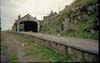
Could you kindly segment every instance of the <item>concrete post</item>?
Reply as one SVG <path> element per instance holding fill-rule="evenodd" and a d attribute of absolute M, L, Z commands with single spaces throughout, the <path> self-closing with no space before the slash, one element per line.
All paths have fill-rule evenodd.
<path fill-rule="evenodd" d="M 38 29 L 38 33 L 40 30 L 40 24 L 41 23 L 37 22 Z"/>
<path fill-rule="evenodd" d="M 24 21 L 23 24 L 23 31 L 25 31 L 24 28 L 25 24 L 24 26 Z"/>
<path fill-rule="evenodd" d="M 19 23 L 17 21 L 17 32 L 19 32 Z"/>

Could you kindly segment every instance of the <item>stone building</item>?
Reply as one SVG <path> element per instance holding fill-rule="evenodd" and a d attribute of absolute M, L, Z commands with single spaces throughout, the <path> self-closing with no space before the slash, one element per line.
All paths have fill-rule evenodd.
<path fill-rule="evenodd" d="M 51 18 L 56 15 L 57 15 L 57 13 L 52 11 L 51 10 L 50 14 L 47 15 L 49 16 L 44 16 L 43 19 L 46 20 L 50 19 Z"/>
<path fill-rule="evenodd" d="M 12 31 L 19 32 L 23 31 L 26 32 L 30 31 L 35 32 L 39 32 L 40 30 L 40 21 L 35 18 L 37 17 L 34 17 L 29 14 L 26 15 L 22 17 L 19 15 L 18 18 L 15 22 L 13 26 L 12 27 Z"/>

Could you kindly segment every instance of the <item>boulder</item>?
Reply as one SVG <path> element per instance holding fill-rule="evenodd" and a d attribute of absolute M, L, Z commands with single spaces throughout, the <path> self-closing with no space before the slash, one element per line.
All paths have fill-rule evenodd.
<path fill-rule="evenodd" d="M 93 13 L 96 11 L 96 7 L 93 5 L 94 6 L 90 6 L 86 9 L 90 12 Z"/>
<path fill-rule="evenodd" d="M 79 22 L 76 20 L 75 19 L 74 24 L 77 24 Z"/>
<path fill-rule="evenodd" d="M 96 32 L 93 28 L 91 31 L 92 34 L 95 34 Z"/>
<path fill-rule="evenodd" d="M 86 20 L 88 18 L 88 14 L 83 14 L 82 17 L 83 20 Z"/>
<path fill-rule="evenodd" d="M 81 16 L 79 15 L 77 18 L 77 20 L 81 20 Z"/>

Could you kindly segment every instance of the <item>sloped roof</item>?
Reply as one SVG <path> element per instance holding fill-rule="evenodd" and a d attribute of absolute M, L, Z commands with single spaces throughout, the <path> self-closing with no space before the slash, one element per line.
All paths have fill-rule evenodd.
<path fill-rule="evenodd" d="M 34 21 L 39 21 L 35 18 L 37 17 L 34 17 L 29 14 L 26 15 L 17 20 L 18 21 L 23 21 L 27 20 Z"/>

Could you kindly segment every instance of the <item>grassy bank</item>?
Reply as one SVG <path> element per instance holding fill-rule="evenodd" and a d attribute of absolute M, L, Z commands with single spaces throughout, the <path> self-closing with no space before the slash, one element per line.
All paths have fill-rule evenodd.
<path fill-rule="evenodd" d="M 36 44 L 36 41 L 32 41 L 31 39 L 27 37 L 27 38 L 16 34 L 15 36 L 17 40 L 21 42 L 21 43 L 25 43 L 30 45 L 32 47 L 27 48 L 26 46 L 25 50 L 25 54 L 26 52 L 25 56 L 31 56 L 33 61 L 36 62 L 71 62 L 72 61 L 71 57 L 67 57 L 59 53 L 58 53 L 53 50 L 38 44 Z"/>
<path fill-rule="evenodd" d="M 15 52 L 11 52 L 8 56 L 9 63 L 10 62 L 18 62 L 17 53 Z"/>
<path fill-rule="evenodd" d="M 95 20 L 98 19 L 97 14 L 98 13 L 97 8 L 99 7 L 95 6 L 91 6 L 91 5 L 95 5 L 96 2 L 97 4 L 97 0 L 77 0 L 70 5 L 69 6 L 64 8 L 64 10 L 63 10 L 53 18 L 49 18 L 49 20 L 45 22 L 48 22 L 48 24 L 43 23 L 45 24 L 42 26 L 41 33 L 51 34 L 52 35 L 56 35 L 60 33 L 62 36 L 69 37 L 74 37 L 87 39 L 98 40 L 99 38 L 98 25 L 99 21 Z M 63 27 L 68 30 L 64 31 L 62 29 L 62 24 L 65 18 L 67 18 L 69 21 L 69 25 L 67 24 L 65 24 L 69 26 Z M 87 9 L 89 9 L 91 8 L 91 11 L 92 11 L 94 11 L 89 14 L 87 13 L 90 12 L 90 10 Z M 96 33 L 92 33 L 92 30 L 96 31 L 94 32 Z M 74 22 L 77 21 L 77 23 Z M 93 8 L 90 7 L 95 7 Z M 75 9 L 77 10 L 72 10 Z M 76 9 L 77 8 L 79 9 Z"/>

